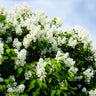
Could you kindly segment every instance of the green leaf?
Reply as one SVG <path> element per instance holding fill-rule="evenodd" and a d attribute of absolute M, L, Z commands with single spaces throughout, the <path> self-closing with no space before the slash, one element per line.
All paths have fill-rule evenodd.
<path fill-rule="evenodd" d="M 43 88 L 47 88 L 47 84 L 43 82 L 42 83 Z"/>
<path fill-rule="evenodd" d="M 21 21 L 20 18 L 17 19 L 18 23 L 22 22 Z"/>
<path fill-rule="evenodd" d="M 3 56 L 4 61 L 5 60 L 8 60 L 10 58 L 7 56 Z"/>
<path fill-rule="evenodd" d="M 36 48 L 36 46 L 31 47 L 33 48 L 34 51 Z"/>
<path fill-rule="evenodd" d="M 40 80 L 38 80 L 38 85 L 39 83 L 40 88 L 42 88 L 42 81 Z"/>
<path fill-rule="evenodd" d="M 49 81 L 47 82 L 51 83 L 52 79 L 53 78 L 49 78 Z"/>
<path fill-rule="evenodd" d="M 5 85 L 0 85 L 0 92 L 4 92 L 6 88 Z"/>
<path fill-rule="evenodd" d="M 52 65 L 56 63 L 56 59 L 51 59 L 51 63 Z"/>
<path fill-rule="evenodd" d="M 68 90 L 68 88 L 64 86 L 60 86 L 60 89 L 63 90 Z"/>
<path fill-rule="evenodd" d="M 21 67 L 20 66 L 17 70 L 17 76 L 18 78 L 23 71 L 23 68 Z"/>
<path fill-rule="evenodd" d="M 54 20 L 57 20 L 57 18 L 54 18 Z"/>
<path fill-rule="evenodd" d="M 35 87 L 36 80 L 32 80 L 31 82 L 30 80 L 30 84 L 29 87 L 27 91 L 28 92 Z"/>
<path fill-rule="evenodd" d="M 0 22 L 1 22 L 6 19 L 6 17 L 2 15 L 0 15 Z"/>
<path fill-rule="evenodd" d="M 75 78 L 72 74 L 74 73 L 70 72 L 68 73 L 70 78 L 71 78 L 71 80 L 75 81 Z"/>
<path fill-rule="evenodd" d="M 44 30 L 45 29 L 44 25 L 41 25 L 41 30 Z"/>
<path fill-rule="evenodd" d="M 45 18 L 48 18 L 48 16 L 45 16 Z"/>
<path fill-rule="evenodd" d="M 61 92 L 61 90 L 57 90 L 57 91 L 56 95 L 60 96 Z"/>
<path fill-rule="evenodd" d="M 10 49 L 6 49 L 6 53 L 9 54 L 11 50 Z"/>
<path fill-rule="evenodd" d="M 21 96 L 28 96 L 28 94 L 24 93 L 24 94 L 19 95 Z"/>
<path fill-rule="evenodd" d="M 14 49 L 6 49 L 6 52 L 13 60 L 15 56 L 16 58 L 17 54 L 18 53 L 15 53 Z"/>
<path fill-rule="evenodd" d="M 66 81 L 65 79 L 64 84 L 67 88 L 68 84 L 67 79 Z"/>
<path fill-rule="evenodd" d="M 60 68 L 61 68 L 61 64 L 59 63 L 57 63 L 57 67 Z"/>
<path fill-rule="evenodd" d="M 38 96 L 40 92 L 40 88 L 36 88 L 38 89 L 34 92 L 32 92 L 32 96 Z"/>
<path fill-rule="evenodd" d="M 9 47 L 6 43 L 4 46 L 4 48 L 9 49 Z"/>
<path fill-rule="evenodd" d="M 9 82 L 9 80 L 8 79 L 4 79 L 6 86 Z"/>
<path fill-rule="evenodd" d="M 51 96 L 55 96 L 56 90 L 51 90 Z"/>
<path fill-rule="evenodd" d="M 49 73 L 51 68 L 52 68 L 51 65 L 47 64 L 45 67 L 46 72 Z"/>
<path fill-rule="evenodd" d="M 27 50 L 26 55 L 27 57 L 29 52 Z"/>
<path fill-rule="evenodd" d="M 44 96 L 48 96 L 46 95 L 48 94 L 46 89 L 43 90 Z"/>
<path fill-rule="evenodd" d="M 17 53 L 15 53 L 14 49 L 11 49 L 10 56 L 12 57 L 16 57 L 17 55 Z"/>

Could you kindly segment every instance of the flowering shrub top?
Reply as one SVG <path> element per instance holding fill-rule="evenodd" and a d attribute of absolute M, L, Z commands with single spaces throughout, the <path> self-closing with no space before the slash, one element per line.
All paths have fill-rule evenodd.
<path fill-rule="evenodd" d="M 2 6 L 0 9 L 0 96 L 54 96 L 96 96 L 96 60 L 95 62 L 96 55 L 95 51 L 92 46 L 92 42 L 88 37 L 89 34 L 88 31 L 79 26 L 75 26 L 74 28 L 66 27 L 63 30 L 61 27 L 62 23 L 62 18 L 55 18 L 53 19 L 49 17 L 44 15 L 44 11 L 36 11 L 35 13 L 31 12 L 31 7 L 29 7 L 25 4 L 23 7 L 19 5 L 16 5 L 14 9 L 9 13 L 8 14 Z"/>

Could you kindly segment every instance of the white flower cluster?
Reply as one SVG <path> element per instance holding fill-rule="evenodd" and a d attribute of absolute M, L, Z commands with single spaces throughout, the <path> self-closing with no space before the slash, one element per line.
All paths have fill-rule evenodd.
<path fill-rule="evenodd" d="M 86 87 L 83 87 L 82 90 L 82 92 L 86 92 L 87 91 Z"/>
<path fill-rule="evenodd" d="M 86 82 L 88 82 L 89 83 L 94 74 L 94 70 L 93 70 L 90 68 L 89 68 L 82 73 L 87 76 Z"/>
<path fill-rule="evenodd" d="M 6 96 L 10 96 L 9 95 L 11 96 L 13 92 L 17 92 L 21 93 L 24 92 L 25 86 L 26 85 L 23 84 L 19 85 L 15 87 L 10 87 L 7 89 L 7 93 Z"/>
<path fill-rule="evenodd" d="M 89 32 L 85 29 L 84 29 L 81 27 L 77 25 L 74 27 L 74 28 L 76 32 L 77 34 L 78 32 L 78 39 L 84 43 L 89 41 L 88 40 Z"/>
<path fill-rule="evenodd" d="M 89 91 L 89 96 L 96 96 L 96 89 L 92 90 Z"/>
<path fill-rule="evenodd" d="M 68 45 L 74 48 L 78 43 L 77 40 L 82 41 L 80 42 L 84 43 L 84 47 L 86 47 L 89 42 L 91 45 L 92 42 L 93 41 L 88 38 L 89 34 L 89 32 L 85 29 L 84 29 L 81 27 L 77 25 L 72 29 L 71 27 L 66 26 L 64 32 L 63 33 L 64 35 L 67 31 L 67 34 L 71 34 L 71 36 L 68 42 Z"/>
<path fill-rule="evenodd" d="M 23 42 L 23 46 L 24 44 L 25 48 L 28 48 L 30 44 L 33 40 L 35 43 L 37 38 L 36 37 L 38 31 L 39 33 L 40 27 L 41 26 L 35 27 L 37 26 L 33 26 L 29 34 L 28 33 L 26 38 L 24 38 Z"/>
<path fill-rule="evenodd" d="M 60 27 L 63 23 L 63 22 L 62 18 L 56 18 L 56 27 Z"/>
<path fill-rule="evenodd" d="M 6 43 L 11 43 L 12 41 L 12 37 L 8 37 Z"/>
<path fill-rule="evenodd" d="M 1 73 L 0 75 L 0 82 L 3 82 L 5 80 L 1 77 Z"/>
<path fill-rule="evenodd" d="M 53 38 L 54 32 L 55 34 L 59 33 L 57 34 L 61 33 L 62 30 L 60 30 L 59 26 L 63 25 L 62 24 L 62 20 L 61 18 L 57 18 L 56 21 L 56 25 L 53 24 L 55 23 L 53 23 L 51 18 L 49 17 L 46 18 L 45 16 L 45 12 L 41 10 L 42 11 L 36 11 L 36 14 L 31 14 L 31 8 L 29 7 L 26 4 L 22 7 L 19 5 L 14 8 L 11 12 L 9 15 L 8 13 L 7 20 L 6 19 L 7 23 L 11 22 L 15 28 L 16 33 L 17 35 L 21 35 L 22 33 L 22 27 L 28 27 L 26 28 L 30 31 L 29 32 L 26 36 L 23 41 L 23 46 L 24 44 L 25 48 L 28 48 L 30 44 L 32 41 L 36 42 L 37 38 L 40 42 L 41 38 L 42 38 L 46 40 L 48 40 L 49 43 L 52 43 L 52 49 L 55 51 L 57 51 L 56 46 L 57 48 L 57 43 L 55 39 Z M 21 20 L 20 21 L 19 23 L 17 19 Z M 24 15 L 24 18 L 22 18 L 22 15 Z M 43 31 L 42 29 L 42 27 L 43 26 L 44 27 Z M 41 25 L 40 24 L 42 24 L 42 25 L 41 27 Z M 39 24 L 39 22 L 41 23 Z"/>
<path fill-rule="evenodd" d="M 4 44 L 0 41 L 0 64 L 2 64 L 3 60 L 2 54 L 4 53 L 4 47 L 3 49 Z"/>
<path fill-rule="evenodd" d="M 65 26 L 64 33 L 67 32 L 67 34 L 72 34 L 73 36 L 73 29 L 71 27 L 67 26 Z"/>
<path fill-rule="evenodd" d="M 15 77 L 16 76 L 12 75 L 8 77 L 14 81 L 12 85 L 12 83 L 7 85 L 7 91 L 6 96 L 10 96 L 9 95 L 11 96 L 13 92 L 17 92 L 22 93 L 24 91 L 25 87 L 25 85 L 23 84 L 17 85 L 17 83 L 15 79 Z M 17 95 L 16 94 L 16 96 L 17 96 Z"/>
<path fill-rule="evenodd" d="M 78 70 L 78 68 L 71 67 L 68 71 L 68 72 L 72 74 L 73 77 L 75 73 L 76 74 Z"/>
<path fill-rule="evenodd" d="M 60 60 L 65 61 L 66 57 L 67 58 L 69 54 L 68 52 L 66 53 L 65 54 L 59 51 L 58 51 L 56 55 L 56 59 L 58 63 L 59 61 Z"/>
<path fill-rule="evenodd" d="M 7 11 L 5 11 L 5 5 L 1 6 L 0 7 L 0 14 L 1 14 L 5 16 L 7 15 Z"/>
<path fill-rule="evenodd" d="M 27 50 L 23 49 L 19 52 L 16 48 L 15 51 L 17 54 L 18 54 L 16 58 L 15 59 L 16 68 L 18 66 L 24 66 L 25 62 L 26 64 L 25 58 L 26 60 L 26 51 Z"/>
<path fill-rule="evenodd" d="M 74 41 L 74 38 L 70 37 L 69 42 L 68 40 L 68 45 L 74 48 L 77 44 L 77 40 L 75 39 Z"/>
<path fill-rule="evenodd" d="M 63 61 L 65 64 L 65 66 L 70 68 L 68 71 L 69 75 L 71 73 L 73 77 L 77 72 L 78 70 L 79 69 L 74 67 L 75 61 L 71 58 L 67 57 L 69 56 L 69 53 L 63 53 L 59 51 L 58 50 L 56 57 L 57 62 Z M 71 80 L 70 77 L 69 80 Z"/>
<path fill-rule="evenodd" d="M 6 28 L 9 27 L 3 24 L 5 23 L 0 22 L 0 33 L 4 34 L 6 32 Z M 8 15 L 7 14 L 7 11 L 5 10 L 5 6 L 3 5 L 4 6 L 0 6 L 0 14 L 4 16 Z"/>
<path fill-rule="evenodd" d="M 62 39 L 59 35 L 58 40 L 58 44 L 61 45 L 66 43 L 66 37 L 65 37 Z"/>
<path fill-rule="evenodd" d="M 32 72 L 31 71 L 27 71 L 26 73 L 25 71 L 25 79 L 28 80 L 32 77 Z"/>
<path fill-rule="evenodd" d="M 18 38 L 15 38 L 13 42 L 13 47 L 17 48 L 19 50 L 22 45 L 22 44 L 19 40 L 18 42 Z"/>
<path fill-rule="evenodd" d="M 45 71 L 45 67 L 47 64 L 47 62 L 43 62 L 45 61 L 41 58 L 40 58 L 38 63 L 37 64 L 36 69 L 36 73 L 39 78 L 39 80 L 45 80 L 46 75 L 47 73 Z"/>
<path fill-rule="evenodd" d="M 58 51 L 56 55 L 56 59 L 58 63 L 61 59 L 64 63 L 65 63 L 68 68 L 69 66 L 69 68 L 74 66 L 75 62 L 74 60 L 73 62 L 73 59 L 68 57 L 69 55 L 69 53 L 68 52 L 64 53 L 63 53 L 59 51 Z"/>
<path fill-rule="evenodd" d="M 83 79 L 83 76 L 75 76 L 75 79 L 80 81 L 81 80 Z"/>

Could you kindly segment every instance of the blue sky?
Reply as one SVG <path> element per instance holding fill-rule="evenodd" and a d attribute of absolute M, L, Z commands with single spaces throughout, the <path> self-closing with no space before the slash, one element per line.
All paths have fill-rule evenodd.
<path fill-rule="evenodd" d="M 66 25 L 74 27 L 75 25 L 79 25 L 85 28 L 89 31 L 90 37 L 93 41 L 93 44 L 96 48 L 96 0 L 0 0 L 0 7 L 2 4 L 6 4 L 5 5 L 6 10 L 10 11 L 10 9 L 14 7 L 15 4 L 21 4 L 22 6 L 23 2 L 27 2 L 28 4 L 28 5 L 32 6 L 33 11 L 37 10 L 38 9 L 40 10 L 41 9 L 45 10 L 46 14 L 47 15 L 53 18 L 54 17 L 62 17 L 63 19 L 63 26 L 68 26 Z"/>

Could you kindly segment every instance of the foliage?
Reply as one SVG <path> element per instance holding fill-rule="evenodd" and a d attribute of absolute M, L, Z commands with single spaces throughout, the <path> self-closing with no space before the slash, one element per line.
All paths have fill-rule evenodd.
<path fill-rule="evenodd" d="M 88 35 L 88 31 L 79 26 L 75 26 L 74 28 L 66 27 L 64 28 L 66 29 L 61 28 L 62 23 L 63 23 L 61 18 L 55 18 L 53 19 L 47 16 L 46 17 L 43 10 L 34 12 L 36 13 L 31 12 L 31 8 L 29 7 L 25 4 L 23 7 L 19 5 L 16 5 L 14 9 L 9 13 L 6 12 L 3 6 L 0 9 L 0 96 L 54 96 L 96 96 L 96 53 L 94 49 L 93 48 L 91 40 L 89 40 Z"/>

